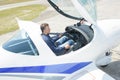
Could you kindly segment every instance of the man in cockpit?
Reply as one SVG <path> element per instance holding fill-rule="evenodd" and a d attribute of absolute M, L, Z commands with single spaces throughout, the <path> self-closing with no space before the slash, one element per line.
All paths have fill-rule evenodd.
<path fill-rule="evenodd" d="M 65 54 L 67 52 L 67 50 L 69 50 L 72 44 L 73 45 L 74 44 L 74 41 L 72 40 L 67 39 L 67 37 L 64 36 L 60 38 L 59 36 L 57 36 L 53 38 L 53 37 L 50 37 L 49 33 L 50 33 L 50 28 L 49 28 L 49 24 L 46 23 L 41 24 L 40 28 L 41 28 L 42 34 L 41 35 L 43 39 L 47 44 L 50 48 L 56 55 L 62 55 L 62 54 Z M 64 43 L 63 42 L 64 42 Z M 63 43 L 63 44 L 62 43 Z"/>

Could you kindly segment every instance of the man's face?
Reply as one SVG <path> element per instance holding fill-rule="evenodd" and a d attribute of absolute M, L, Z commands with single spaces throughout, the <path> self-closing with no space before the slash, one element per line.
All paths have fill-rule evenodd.
<path fill-rule="evenodd" d="M 50 29 L 49 26 L 46 26 L 45 31 L 46 34 L 49 34 L 50 33 Z"/>

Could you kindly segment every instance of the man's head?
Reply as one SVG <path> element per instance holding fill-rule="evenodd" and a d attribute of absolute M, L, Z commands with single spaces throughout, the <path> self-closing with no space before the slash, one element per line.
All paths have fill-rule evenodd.
<path fill-rule="evenodd" d="M 43 25 L 42 23 L 40 27 L 43 34 L 49 34 L 50 32 L 49 24 L 47 23 L 43 23 Z"/>

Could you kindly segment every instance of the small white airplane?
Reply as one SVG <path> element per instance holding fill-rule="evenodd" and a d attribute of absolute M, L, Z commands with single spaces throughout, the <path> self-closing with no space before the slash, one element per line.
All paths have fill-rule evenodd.
<path fill-rule="evenodd" d="M 110 76 L 106 73 L 99 69 L 97 66 L 103 66 L 108 65 L 111 61 L 111 55 L 109 52 L 112 48 L 116 47 L 120 42 L 120 21 L 119 19 L 115 19 L 107 20 L 97 21 L 96 17 L 95 4 L 95 0 L 48 0 L 49 4 L 54 7 L 56 11 L 65 16 L 73 19 L 73 21 L 76 20 L 80 21 L 82 18 L 80 17 L 84 17 L 90 25 L 82 24 L 84 25 L 71 25 L 66 27 L 65 32 L 69 38 L 73 39 L 76 43 L 72 48 L 67 54 L 57 56 L 47 45 L 44 41 L 40 35 L 41 34 L 40 25 L 37 23 L 30 21 L 26 21 L 18 19 L 17 20 L 18 24 L 20 28 L 18 34 L 8 41 L 1 46 L 0 49 L 1 54 L 0 55 L 0 80 L 116 80 Z M 58 34 L 59 33 L 54 33 L 50 36 L 54 36 Z M 76 38 L 72 38 L 73 34 L 76 35 Z"/>

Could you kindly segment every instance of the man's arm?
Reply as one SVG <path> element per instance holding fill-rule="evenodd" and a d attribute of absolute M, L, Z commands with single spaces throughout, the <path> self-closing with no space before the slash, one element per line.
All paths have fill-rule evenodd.
<path fill-rule="evenodd" d="M 53 40 L 49 37 L 44 35 L 42 35 L 43 40 L 45 41 L 50 48 L 56 55 L 60 55 L 64 54 L 66 50 L 65 47 L 56 47 L 52 41 Z"/>

